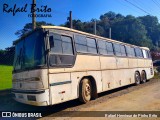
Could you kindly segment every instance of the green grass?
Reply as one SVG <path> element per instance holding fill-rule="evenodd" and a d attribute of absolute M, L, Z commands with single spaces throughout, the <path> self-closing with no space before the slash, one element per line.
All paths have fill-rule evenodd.
<path fill-rule="evenodd" d="M 11 66 L 4 65 L 0 65 L 0 90 L 3 90 L 8 89 L 12 87 L 12 71 L 13 67 Z"/>

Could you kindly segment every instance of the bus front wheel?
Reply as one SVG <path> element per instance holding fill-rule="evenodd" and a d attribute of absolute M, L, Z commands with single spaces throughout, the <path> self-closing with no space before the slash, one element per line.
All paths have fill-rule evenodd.
<path fill-rule="evenodd" d="M 141 78 L 139 72 L 135 72 L 135 84 L 138 85 L 140 84 L 141 80 Z"/>
<path fill-rule="evenodd" d="M 86 78 L 85 78 L 81 81 L 80 85 L 79 96 L 79 100 L 84 103 L 86 103 L 91 100 L 92 90 L 92 88 L 90 80 Z"/>

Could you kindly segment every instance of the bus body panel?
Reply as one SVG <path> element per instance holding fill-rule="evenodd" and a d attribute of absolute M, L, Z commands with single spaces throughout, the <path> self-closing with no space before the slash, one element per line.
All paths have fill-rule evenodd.
<path fill-rule="evenodd" d="M 40 106 L 45 106 L 50 105 L 49 95 L 48 78 L 48 69 L 39 69 L 37 70 L 31 70 L 18 73 L 14 73 L 13 75 L 13 79 L 12 94 L 14 94 L 14 99 L 17 101 L 28 104 Z"/>
<path fill-rule="evenodd" d="M 143 58 L 132 56 L 133 57 L 127 56 L 116 56 L 114 48 L 114 55 L 100 55 L 98 48 L 98 44 L 96 45 L 97 49 L 97 54 L 85 53 L 80 53 L 76 51 L 75 46 L 75 34 L 84 35 L 87 37 L 95 39 L 97 44 L 99 39 L 105 40 L 109 42 L 121 44 L 128 46 L 136 47 L 138 46 L 131 45 L 121 42 L 97 36 L 82 32 L 70 29 L 59 29 L 61 28 L 55 29 L 47 28 L 43 30 L 53 34 L 54 33 L 59 34 L 64 36 L 68 36 L 74 41 L 70 42 L 73 46 L 74 50 L 73 51 L 73 55 L 76 59 L 74 64 L 69 66 L 60 66 L 58 67 L 54 66 L 50 66 L 50 63 L 47 63 L 48 69 L 27 70 L 19 73 L 18 72 L 13 74 L 13 89 L 12 93 L 15 95 L 14 99 L 20 102 L 33 105 L 39 106 L 43 106 L 52 105 L 75 99 L 79 97 L 80 82 L 86 77 L 93 77 L 89 80 L 95 80 L 97 91 L 97 93 L 103 92 L 109 90 L 124 86 L 135 83 L 135 71 L 140 73 L 145 70 L 147 79 L 151 79 L 154 75 L 152 62 L 151 58 L 147 58 L 146 50 L 149 51 L 149 48 L 142 48 Z M 50 39 L 45 39 L 46 41 Z"/>
<path fill-rule="evenodd" d="M 52 104 L 56 104 L 62 102 L 70 100 L 72 96 L 70 95 L 72 94 L 71 85 L 72 84 L 71 77 L 70 73 L 58 73 L 56 74 L 52 73 L 54 74 L 49 74 L 49 76 L 50 89 Z"/>
<path fill-rule="evenodd" d="M 36 69 L 38 70 L 33 70 L 25 71 L 18 73 L 14 73 L 13 76 L 13 87 L 12 87 L 13 89 L 28 90 L 46 89 L 48 89 L 48 69 Z"/>
<path fill-rule="evenodd" d="M 100 60 L 101 68 L 102 70 L 111 69 L 117 69 L 116 58 L 113 56 L 107 57 L 109 56 L 100 56 Z"/>

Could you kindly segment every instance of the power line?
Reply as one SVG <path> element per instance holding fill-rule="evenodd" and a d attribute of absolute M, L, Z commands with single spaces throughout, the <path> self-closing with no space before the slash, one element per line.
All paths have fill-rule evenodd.
<path fill-rule="evenodd" d="M 157 0 L 154 1 L 156 1 L 159 6 L 160 4 Z"/>
<path fill-rule="evenodd" d="M 160 8 L 159 3 L 156 1 L 152 0 L 156 5 L 156 6 Z"/>
<path fill-rule="evenodd" d="M 141 14 L 143 14 L 139 12 L 141 11 L 138 11 L 129 6 L 125 4 L 121 3 L 121 0 L 119 1 L 117 0 L 121 5 L 131 9 L 135 12 Z M 126 9 L 125 8 L 125 10 L 126 10 Z"/>
<path fill-rule="evenodd" d="M 150 13 L 136 5 L 131 2 L 127 0 L 124 0 L 135 7 L 139 9 L 145 13 L 150 14 L 148 15 L 152 15 Z"/>
<path fill-rule="evenodd" d="M 147 11 L 153 11 L 152 12 L 153 13 L 154 13 L 159 16 L 160 15 L 158 11 L 157 13 L 157 10 L 151 8 L 154 8 L 149 5 L 147 8 L 148 8 Z M 139 7 L 143 8 L 142 7 L 141 5 L 145 6 L 143 5 L 145 4 L 141 2 L 143 1 L 137 0 L 139 1 L 134 0 L 136 4 L 137 2 L 137 5 L 139 5 Z M 138 3 L 139 3 L 139 4 L 138 4 Z M 150 13 L 151 13 L 151 12 L 150 12 Z"/>

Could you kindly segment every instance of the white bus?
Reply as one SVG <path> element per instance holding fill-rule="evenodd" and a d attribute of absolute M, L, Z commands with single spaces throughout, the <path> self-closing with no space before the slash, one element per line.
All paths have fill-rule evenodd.
<path fill-rule="evenodd" d="M 146 82 L 146 80 L 151 78 L 154 76 L 153 69 L 153 65 L 150 54 L 149 49 L 145 47 L 140 47 L 110 39 L 94 35 L 68 28 L 55 26 L 42 26 L 42 27 L 33 31 L 27 35 L 23 37 L 18 40 L 14 41 L 15 48 L 15 54 L 13 76 L 13 87 L 12 91 L 13 97 L 16 101 L 27 104 L 38 106 L 45 106 L 52 105 L 75 99 L 80 98 L 78 99 L 84 103 L 96 98 L 98 93 L 99 93 L 113 89 L 131 84 L 138 84 Z"/>

